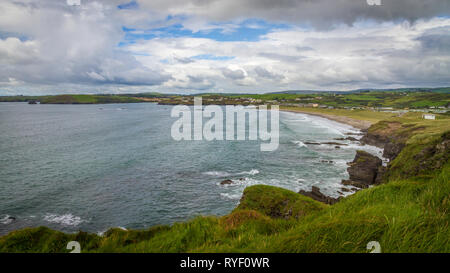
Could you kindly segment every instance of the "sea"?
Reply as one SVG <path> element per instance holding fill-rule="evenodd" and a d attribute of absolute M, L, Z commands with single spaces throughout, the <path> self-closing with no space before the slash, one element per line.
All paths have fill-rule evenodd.
<path fill-rule="evenodd" d="M 294 191 L 309 190 L 316 185 L 325 194 L 336 197 L 342 192 L 341 180 L 348 178 L 347 163 L 353 160 L 357 149 L 364 150 L 381 157 L 382 150 L 353 141 L 335 139 L 345 138 L 350 134 L 359 139 L 358 129 L 320 117 L 297 113 L 280 112 L 280 136 L 278 149 L 270 152 L 261 152 L 259 140 L 198 141 L 174 140 L 171 135 L 171 127 L 178 118 L 171 117 L 172 106 L 151 103 L 88 105 L 61 105 L 41 104 L 33 105 L 17 102 L 0 103 L 0 236 L 15 230 L 30 227 L 44 226 L 70 233 L 80 230 L 100 234 L 113 227 L 128 229 L 141 229 L 188 220 L 200 215 L 224 215 L 229 213 L 238 205 L 244 189 L 249 186 L 261 184 L 277 186 Z M 343 145 L 327 144 L 313 145 L 308 143 L 338 142 Z M 221 185 L 221 180 L 231 179 L 233 184 Z"/>

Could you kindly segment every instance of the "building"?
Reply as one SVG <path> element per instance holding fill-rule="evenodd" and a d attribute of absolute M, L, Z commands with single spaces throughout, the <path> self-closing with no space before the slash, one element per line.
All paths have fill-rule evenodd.
<path fill-rule="evenodd" d="M 424 114 L 421 116 L 425 119 L 431 120 L 435 120 L 436 119 L 434 114 Z"/>

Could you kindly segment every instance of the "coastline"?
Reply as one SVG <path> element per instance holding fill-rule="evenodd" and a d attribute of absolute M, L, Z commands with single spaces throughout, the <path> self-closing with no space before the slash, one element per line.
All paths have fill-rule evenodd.
<path fill-rule="evenodd" d="M 81 232 L 75 233 L 68 233 L 44 227 L 24 228 L 0 236 L 0 252 L 44 252 L 67 253 L 66 242 L 81 240 L 82 252 L 156 252 L 193 252 L 197 251 L 208 252 L 303 252 L 366 252 L 366 241 L 381 238 L 390 238 L 394 234 L 401 234 L 398 240 L 391 244 L 389 240 L 383 242 L 383 252 L 444 252 L 448 247 L 446 241 L 432 240 L 437 236 L 446 237 L 446 230 L 441 228 L 448 224 L 440 212 L 445 211 L 445 197 L 448 193 L 448 165 L 434 169 L 435 156 L 424 153 L 418 155 L 414 150 L 419 144 L 422 150 L 434 149 L 445 155 L 449 136 L 448 133 L 427 138 L 425 143 L 416 140 L 397 153 L 402 152 L 400 160 L 393 163 L 396 168 L 391 170 L 395 177 L 387 176 L 385 181 L 376 184 L 369 190 L 363 190 L 336 206 L 331 205 L 336 202 L 316 190 L 302 194 L 278 187 L 263 185 L 252 185 L 246 188 L 239 205 L 229 214 L 222 216 L 201 216 L 172 225 L 153 226 L 143 229 L 131 229 L 127 231 L 120 228 L 112 228 L 101 234 Z M 374 137 L 378 134 L 396 137 L 397 127 L 392 127 L 390 132 L 378 130 L 363 133 L 366 137 Z M 417 175 L 425 173 L 430 176 L 423 178 L 425 183 L 419 183 L 409 175 L 411 168 L 417 171 Z M 403 220 L 390 224 L 386 224 L 386 218 Z M 408 134 L 408 139 L 417 134 L 415 130 Z M 428 232 L 431 237 L 421 237 L 422 232 Z M 307 115 L 314 115 L 310 113 L 281 110 L 287 112 L 295 112 Z M 429 211 L 429 201 L 436 205 Z M 325 202 L 313 199 L 317 197 L 323 198 Z M 425 239 L 431 244 L 420 244 Z M 431 129 L 446 127 L 434 125 Z M 429 166 L 421 169 L 425 161 Z M 336 239 L 330 242 L 329 235 Z M 411 118 L 411 122 L 422 121 Z M 422 217 L 425 210 L 427 217 Z M 444 156 L 440 161 L 445 163 Z M 382 143 L 385 139 L 377 139 Z M 242 240 L 249 243 L 243 245 Z"/>
<path fill-rule="evenodd" d="M 349 117 L 343 116 L 336 116 L 328 114 L 317 113 L 313 113 L 308 111 L 304 111 L 295 109 L 295 110 L 280 109 L 280 111 L 286 112 L 297 113 L 307 114 L 309 115 L 322 117 L 330 120 L 349 125 L 355 128 L 362 130 L 367 130 L 373 123 L 369 121 L 361 120 L 357 120 Z"/>

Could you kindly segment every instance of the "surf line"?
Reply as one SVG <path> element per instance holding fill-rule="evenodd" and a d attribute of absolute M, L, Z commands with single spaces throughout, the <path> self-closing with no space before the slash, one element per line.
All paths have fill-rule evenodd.
<path fill-rule="evenodd" d="M 208 105 L 203 107 L 201 97 L 194 97 L 193 114 L 190 107 L 186 105 L 177 105 L 172 108 L 171 113 L 171 118 L 179 118 L 173 124 L 171 128 L 171 136 L 176 141 L 186 140 L 189 141 L 193 140 L 198 141 L 204 140 L 208 141 L 217 140 L 237 141 L 254 140 L 259 140 L 263 141 L 260 146 L 260 151 L 275 151 L 279 145 L 279 105 L 272 105 L 269 112 L 266 105 L 255 106 L 229 105 L 225 105 L 225 121 L 224 118 L 223 107 L 216 105 Z M 248 139 L 246 132 L 247 120 L 248 115 Z M 269 113 L 270 111 L 270 131 L 268 127 Z M 209 119 L 203 124 L 203 118 Z M 224 131 L 224 120 L 226 125 Z"/>

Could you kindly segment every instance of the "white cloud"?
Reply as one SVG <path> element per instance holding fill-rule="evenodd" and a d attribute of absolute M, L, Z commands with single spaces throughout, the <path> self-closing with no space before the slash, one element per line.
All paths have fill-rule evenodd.
<path fill-rule="evenodd" d="M 151 66 L 156 60 L 169 59 L 176 55 L 178 59 L 203 54 L 219 56 L 234 56 L 234 59 L 217 61 L 211 60 L 198 60 L 194 62 L 167 62 L 166 69 L 176 78 L 184 78 L 193 73 L 209 78 L 216 83 L 215 87 L 231 91 L 268 91 L 286 88 L 325 89 L 350 89 L 364 87 L 391 87 L 405 85 L 425 85 L 429 86 L 450 85 L 450 79 L 446 75 L 450 74 L 449 65 L 450 52 L 446 51 L 450 25 L 450 19 L 437 18 L 432 20 L 422 20 L 412 25 L 405 23 L 357 24 L 324 31 L 313 31 L 309 29 L 297 28 L 269 33 L 258 42 L 223 42 L 201 38 L 167 38 L 140 41 L 128 47 L 130 51 L 145 52 L 153 56 L 137 58 L 145 65 Z"/>
<path fill-rule="evenodd" d="M 270 91 L 289 89 L 350 89 L 366 87 L 429 86 L 450 85 L 450 51 L 448 45 L 450 41 L 450 18 L 435 16 L 448 13 L 448 1 L 429 0 L 408 2 L 409 8 L 402 7 L 405 1 L 383 1 L 383 9 L 375 10 L 348 0 L 326 1 L 256 1 L 252 0 L 208 1 L 138 1 L 140 9 L 118 9 L 117 5 L 127 1 L 82 1 L 80 6 L 70 6 L 64 1 L 8 0 L 0 4 L 0 94 L 24 93 L 81 92 L 128 92 L 157 91 L 176 92 L 202 90 L 235 92 Z M 294 23 L 290 29 L 274 29 L 256 41 L 220 41 L 204 38 L 174 37 L 134 40 L 129 44 L 118 46 L 124 39 L 123 27 L 135 28 L 134 34 L 146 34 L 152 29 L 177 24 L 194 31 L 208 31 L 219 26 L 224 33 L 234 32 L 248 17 Z M 195 58 L 195 56 L 226 56 L 226 58 Z M 262 27 L 248 22 L 247 27 L 257 29 Z M 397 16 L 388 15 L 386 8 Z M 318 27 L 312 27 L 304 22 L 309 22 Z"/>

